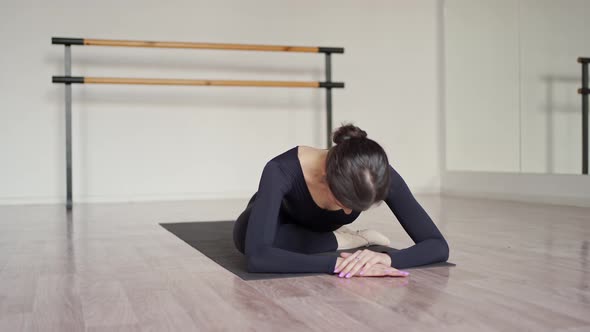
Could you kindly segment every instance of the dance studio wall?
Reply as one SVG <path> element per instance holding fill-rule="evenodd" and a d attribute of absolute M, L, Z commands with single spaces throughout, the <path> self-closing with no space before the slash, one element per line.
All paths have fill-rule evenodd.
<path fill-rule="evenodd" d="M 51 36 L 148 40 L 341 46 L 346 48 L 346 54 L 333 56 L 333 79 L 346 82 L 346 89 L 334 91 L 334 126 L 345 120 L 353 121 L 386 147 L 393 164 L 416 192 L 437 192 L 440 188 L 438 124 L 438 84 L 437 11 L 440 1 L 321 1 L 231 0 L 209 1 L 73 1 L 9 1 L 0 2 L 0 39 L 3 43 L 0 59 L 0 152 L 0 203 L 55 203 L 65 201 L 64 86 L 51 84 L 51 76 L 63 74 L 63 46 L 50 45 Z M 247 198 L 256 190 L 262 168 L 270 158 L 298 144 L 323 147 L 325 143 L 324 91 L 307 89 L 133 86 L 86 85 L 73 87 L 74 199 L 78 202 L 169 200 L 203 198 Z M 324 58 L 317 54 L 302 54 L 84 47 L 73 46 L 73 75 L 138 77 L 294 80 L 323 80 Z"/>

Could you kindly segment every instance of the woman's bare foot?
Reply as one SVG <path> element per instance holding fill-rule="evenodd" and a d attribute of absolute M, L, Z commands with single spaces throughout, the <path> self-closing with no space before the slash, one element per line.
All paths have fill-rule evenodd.
<path fill-rule="evenodd" d="M 341 241 L 338 241 L 339 247 L 338 245 L 338 249 L 349 249 L 358 247 L 363 246 L 378 245 L 385 246 L 389 246 L 391 242 L 386 236 L 375 230 L 371 229 L 356 230 L 352 230 L 346 226 L 342 226 L 334 232 L 338 240 L 340 234 Z M 353 237 L 346 236 L 342 236 L 342 234 L 349 234 Z M 365 241 L 362 241 L 359 239 L 354 237 L 361 237 Z M 343 248 L 340 248 L 342 242 Z M 351 247 L 350 245 L 356 245 Z"/>

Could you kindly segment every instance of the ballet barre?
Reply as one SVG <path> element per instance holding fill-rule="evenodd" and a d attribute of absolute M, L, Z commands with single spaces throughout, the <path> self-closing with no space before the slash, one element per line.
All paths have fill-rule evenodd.
<path fill-rule="evenodd" d="M 60 83 L 65 85 L 65 118 L 66 140 L 66 210 L 71 211 L 73 207 L 72 152 L 72 97 L 71 88 L 72 84 L 120 84 L 143 85 L 190 86 L 241 87 L 256 87 L 261 88 L 265 87 L 286 88 L 319 88 L 326 89 L 326 141 L 329 149 L 332 145 L 331 139 L 332 123 L 332 88 L 345 88 L 344 82 L 332 82 L 332 69 L 331 54 L 344 54 L 344 48 L 338 47 L 320 47 L 246 44 L 149 41 L 94 39 L 59 37 L 52 37 L 52 45 L 64 45 L 64 76 L 52 76 L 52 83 Z M 84 46 L 162 48 L 244 51 L 277 52 L 315 53 L 325 54 L 325 81 L 279 81 L 245 80 L 178 79 L 156 78 L 130 78 L 116 77 L 72 76 L 72 58 L 71 45 Z"/>

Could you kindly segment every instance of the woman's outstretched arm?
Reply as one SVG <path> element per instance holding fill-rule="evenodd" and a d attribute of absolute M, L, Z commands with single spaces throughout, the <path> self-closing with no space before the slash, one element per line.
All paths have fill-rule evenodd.
<path fill-rule="evenodd" d="M 422 207 L 416 200 L 403 179 L 393 167 L 389 166 L 390 170 L 391 180 L 390 190 L 388 196 L 385 201 L 404 229 L 415 243 L 415 245 L 408 248 L 397 251 L 387 252 L 391 259 L 391 266 L 397 268 L 405 268 L 446 261 L 449 255 L 449 248 L 446 241 L 432 220 Z"/>
<path fill-rule="evenodd" d="M 263 170 L 257 194 L 256 201 L 253 207 L 249 218 L 245 242 L 245 254 L 247 258 L 249 272 L 291 273 L 306 272 L 320 272 L 333 273 L 337 257 L 329 256 L 314 256 L 297 253 L 273 247 L 279 221 L 279 213 L 283 197 L 290 190 L 290 182 L 278 163 L 271 160 L 266 165 Z"/>

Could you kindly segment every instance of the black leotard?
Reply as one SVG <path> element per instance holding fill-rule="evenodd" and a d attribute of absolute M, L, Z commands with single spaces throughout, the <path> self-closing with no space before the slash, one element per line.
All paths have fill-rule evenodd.
<path fill-rule="evenodd" d="M 279 220 L 279 214 L 288 216 L 292 222 L 315 232 L 331 232 L 346 224 L 350 224 L 361 214 L 357 210 L 348 215 L 341 210 L 331 211 L 320 208 L 313 200 L 305 181 L 298 155 L 298 147 L 294 147 L 270 160 L 264 167 L 255 200 L 249 212 L 244 251 L 248 261 L 248 271 L 253 272 L 333 272 L 337 257 L 312 255 L 285 250 L 274 246 Z M 428 215 L 415 199 L 401 176 L 390 165 L 391 185 L 388 196 L 385 201 L 408 234 L 416 244 L 406 249 L 386 253 L 391 257 L 392 267 L 403 268 L 444 261 L 448 258 L 448 246 L 444 238 Z"/>

